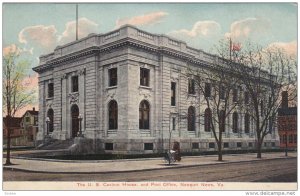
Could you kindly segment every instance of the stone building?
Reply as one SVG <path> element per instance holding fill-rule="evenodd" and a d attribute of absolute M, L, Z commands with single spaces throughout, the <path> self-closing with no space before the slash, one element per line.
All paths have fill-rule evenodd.
<path fill-rule="evenodd" d="M 187 44 L 164 35 L 157 35 L 146 32 L 129 25 L 125 25 L 118 29 L 105 34 L 93 34 L 65 45 L 56 47 L 54 52 L 40 57 L 40 64 L 32 70 L 39 72 L 39 129 L 37 140 L 43 141 L 47 131 L 46 116 L 51 120 L 48 125 L 50 138 L 61 140 L 76 138 L 81 124 L 82 131 L 84 138 L 90 141 L 85 143 L 90 146 L 91 151 L 113 153 L 152 153 L 164 151 L 168 148 L 169 131 L 172 131 L 172 140 L 180 142 L 181 151 L 192 151 L 215 150 L 217 146 L 211 132 L 205 129 L 204 125 L 200 123 L 205 121 L 204 117 L 198 120 L 190 119 L 199 114 L 203 114 L 206 108 L 193 106 L 193 100 L 202 98 L 195 95 L 188 96 L 188 79 L 182 75 L 187 66 L 197 66 L 210 65 L 220 61 L 217 57 L 187 46 Z M 243 131 L 244 116 L 240 113 L 239 122 L 235 116 L 235 128 L 239 128 L 239 133 L 233 132 L 230 126 L 226 127 L 224 135 L 224 149 L 244 149 L 255 148 L 255 136 L 252 122 L 248 120 L 248 132 Z M 279 145 L 278 133 L 274 131 L 265 138 L 265 146 L 271 148 Z M 82 120 L 77 119 L 80 115 Z M 232 121 L 231 116 L 228 121 Z"/>

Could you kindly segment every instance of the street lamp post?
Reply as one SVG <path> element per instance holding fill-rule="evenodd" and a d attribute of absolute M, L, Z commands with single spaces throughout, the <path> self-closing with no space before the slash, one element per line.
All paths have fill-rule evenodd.
<path fill-rule="evenodd" d="M 285 149 L 285 156 L 288 156 L 288 140 L 287 142 L 288 138 L 287 130 L 285 134 L 286 135 L 286 139 L 285 143 L 286 141 L 285 146 L 286 144 Z"/>
<path fill-rule="evenodd" d="M 81 114 L 80 113 L 78 117 L 79 123 L 79 134 L 78 135 L 79 137 L 83 137 L 82 132 L 82 120 L 83 118 Z"/>
<path fill-rule="evenodd" d="M 49 135 L 49 128 L 50 118 L 48 117 L 46 118 L 47 130 L 47 135 Z"/>

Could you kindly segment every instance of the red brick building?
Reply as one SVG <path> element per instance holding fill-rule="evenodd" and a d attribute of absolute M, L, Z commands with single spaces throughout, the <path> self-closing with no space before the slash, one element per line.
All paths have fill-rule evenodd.
<path fill-rule="evenodd" d="M 278 109 L 278 131 L 280 138 L 280 147 L 283 148 L 296 149 L 297 147 L 297 107 L 288 107 L 288 100 L 287 93 L 283 91 L 282 98 L 282 107 Z"/>

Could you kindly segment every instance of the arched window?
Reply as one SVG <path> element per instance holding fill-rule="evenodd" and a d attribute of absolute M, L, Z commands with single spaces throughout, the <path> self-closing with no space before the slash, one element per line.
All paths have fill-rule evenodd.
<path fill-rule="evenodd" d="M 54 128 L 53 123 L 54 116 L 54 112 L 53 109 L 49 109 L 47 113 L 47 117 L 49 117 L 50 121 L 48 126 L 49 132 L 49 133 L 53 132 Z"/>
<path fill-rule="evenodd" d="M 222 110 L 220 112 L 220 126 L 221 130 L 220 128 L 221 132 L 225 132 L 225 112 L 226 111 Z"/>
<path fill-rule="evenodd" d="M 115 100 L 111 100 L 113 101 L 110 101 L 108 106 L 109 110 L 109 129 L 118 129 L 118 106 L 116 101 Z"/>
<path fill-rule="evenodd" d="M 192 106 L 191 105 L 188 109 L 188 131 L 195 131 L 195 108 Z"/>
<path fill-rule="evenodd" d="M 212 114 L 210 108 L 207 108 L 205 111 L 205 115 L 204 119 L 205 117 L 204 121 L 206 122 L 204 122 L 205 126 L 205 132 L 210 132 L 211 130 L 211 126 Z"/>
<path fill-rule="evenodd" d="M 233 118 L 232 128 L 233 126 L 233 133 L 237 133 L 238 131 L 238 116 L 237 112 L 234 112 L 233 115 L 232 120 Z"/>
<path fill-rule="evenodd" d="M 72 131 L 72 136 L 73 138 L 77 136 L 79 131 L 79 118 L 78 120 L 79 113 L 79 109 L 77 105 L 75 103 L 71 108 L 71 119 L 72 125 L 71 123 Z"/>
<path fill-rule="evenodd" d="M 245 128 L 245 133 L 249 133 L 250 121 L 249 115 L 247 112 L 245 115 L 245 120 L 244 118 L 245 122 L 244 121 Z"/>
<path fill-rule="evenodd" d="M 139 108 L 139 128 L 142 129 L 149 129 L 150 113 L 150 108 L 149 103 L 145 100 L 144 100 L 140 103 Z"/>

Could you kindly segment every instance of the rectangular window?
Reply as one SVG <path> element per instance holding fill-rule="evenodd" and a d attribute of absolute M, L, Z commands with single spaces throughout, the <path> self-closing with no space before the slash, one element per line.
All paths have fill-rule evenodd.
<path fill-rule="evenodd" d="M 73 76 L 72 79 L 72 92 L 78 92 L 78 76 Z"/>
<path fill-rule="evenodd" d="M 261 111 L 261 116 L 265 115 L 264 114 L 264 103 L 262 99 L 260 103 L 261 109 L 260 107 Z"/>
<path fill-rule="evenodd" d="M 211 142 L 210 144 L 209 142 L 209 148 L 215 148 L 215 143 Z"/>
<path fill-rule="evenodd" d="M 171 106 L 175 106 L 176 104 L 176 83 L 175 82 L 171 82 Z"/>
<path fill-rule="evenodd" d="M 236 89 L 233 89 L 233 102 L 238 102 L 238 89 L 234 88 Z"/>
<path fill-rule="evenodd" d="M 195 80 L 193 79 L 189 79 L 188 84 L 188 94 L 195 94 Z"/>
<path fill-rule="evenodd" d="M 288 106 L 288 91 L 283 91 L 282 94 L 282 98 L 281 107 L 283 108 L 287 108 Z"/>
<path fill-rule="evenodd" d="M 176 128 L 176 118 L 174 116 L 172 119 L 172 130 L 175 130 Z"/>
<path fill-rule="evenodd" d="M 25 120 L 26 122 L 30 122 L 30 117 L 26 117 Z"/>
<path fill-rule="evenodd" d="M 249 147 L 253 147 L 253 143 L 251 142 L 249 142 L 248 145 Z"/>
<path fill-rule="evenodd" d="M 150 74 L 150 70 L 145 68 L 140 68 L 140 85 L 143 86 L 149 86 L 149 80 Z"/>
<path fill-rule="evenodd" d="M 294 134 L 294 142 L 296 145 L 297 141 L 297 136 L 298 135 Z"/>
<path fill-rule="evenodd" d="M 283 135 L 283 143 L 286 143 L 287 139 L 287 135 Z"/>
<path fill-rule="evenodd" d="M 220 112 L 220 127 L 222 132 L 225 132 L 225 123 L 226 117 L 225 112 L 226 111 L 222 110 Z"/>
<path fill-rule="evenodd" d="M 48 98 L 52 98 L 54 95 L 54 87 L 53 83 L 49 83 L 48 86 Z"/>
<path fill-rule="evenodd" d="M 230 143 L 226 142 L 223 144 L 224 148 L 229 148 L 229 144 Z"/>
<path fill-rule="evenodd" d="M 144 143 L 144 150 L 153 150 L 153 143 Z"/>
<path fill-rule="evenodd" d="M 192 143 L 192 149 L 199 149 L 199 143 Z"/>
<path fill-rule="evenodd" d="M 113 150 L 113 143 L 105 143 L 105 150 Z"/>
<path fill-rule="evenodd" d="M 240 148 L 242 147 L 242 143 L 241 142 L 237 142 L 237 147 Z"/>
<path fill-rule="evenodd" d="M 272 147 L 275 147 L 275 142 L 272 142 Z"/>
<path fill-rule="evenodd" d="M 117 68 L 112 68 L 108 70 L 109 72 L 109 86 L 117 86 Z"/>
<path fill-rule="evenodd" d="M 289 143 L 293 143 L 293 135 L 289 135 Z"/>
<path fill-rule="evenodd" d="M 211 97 L 211 84 L 209 83 L 205 83 L 205 97 Z"/>
<path fill-rule="evenodd" d="M 244 98 L 245 104 L 249 104 L 249 95 L 248 91 L 245 91 L 244 94 Z"/>
<path fill-rule="evenodd" d="M 225 87 L 222 85 L 220 85 L 219 90 L 219 95 L 220 99 L 224 100 L 225 98 Z"/>

